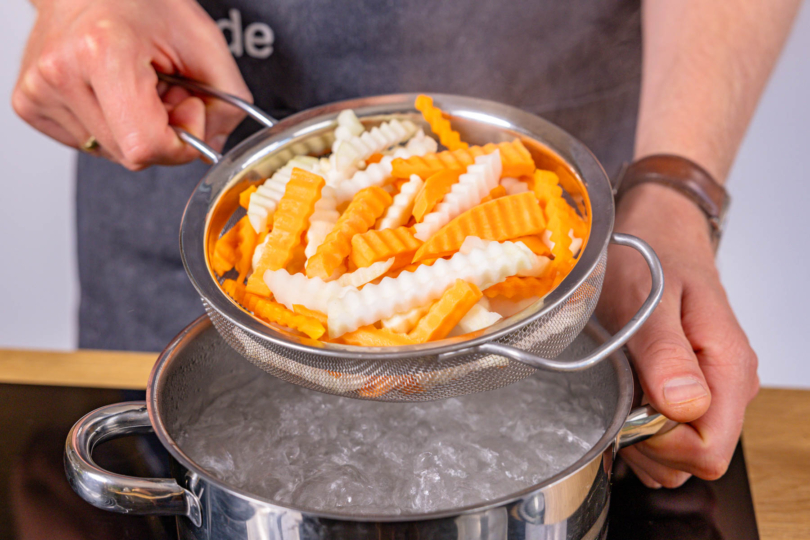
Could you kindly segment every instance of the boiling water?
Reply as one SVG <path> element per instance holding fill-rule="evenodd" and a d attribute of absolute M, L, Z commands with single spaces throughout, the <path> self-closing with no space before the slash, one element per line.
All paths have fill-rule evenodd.
<path fill-rule="evenodd" d="M 400 404 L 362 401 L 316 393 L 262 374 L 243 385 L 223 391 L 195 418 L 184 425 L 177 437 L 188 456 L 221 480 L 264 498 L 306 509 L 348 514 L 413 514 L 456 508 L 502 497 L 531 486 L 563 470 L 585 454 L 604 433 L 604 424 L 593 403 L 585 397 L 574 398 L 566 388 L 533 377 L 496 391 L 433 402 Z"/>

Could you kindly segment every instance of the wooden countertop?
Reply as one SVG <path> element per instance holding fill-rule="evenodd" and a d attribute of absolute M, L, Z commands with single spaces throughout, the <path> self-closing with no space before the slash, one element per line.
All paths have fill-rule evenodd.
<path fill-rule="evenodd" d="M 762 540 L 792 540 L 810 538 L 810 391 L 763 388 L 748 409 L 744 426 L 743 443 L 758 524 Z M 0 349 L 0 383 L 132 389 L 144 389 L 153 364 L 157 354 L 83 350 L 72 352 L 49 352 Z"/>

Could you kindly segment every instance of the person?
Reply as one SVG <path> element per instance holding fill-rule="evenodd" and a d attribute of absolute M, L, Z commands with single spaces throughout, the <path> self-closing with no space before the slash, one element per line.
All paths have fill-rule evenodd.
<path fill-rule="evenodd" d="M 195 151 L 180 141 L 171 126 L 183 127 L 219 150 L 247 134 L 241 114 L 228 106 L 158 82 L 156 72 L 184 75 L 254 102 L 277 118 L 325 102 L 358 96 L 408 91 L 466 94 L 507 103 L 548 118 L 584 141 L 612 174 L 625 161 L 661 154 L 681 155 L 722 184 L 800 3 L 796 0 L 727 0 L 723 2 L 648 0 L 620 0 L 420 2 L 416 0 L 336 2 L 305 0 L 140 0 L 33 0 L 38 14 L 26 48 L 12 102 L 18 114 L 37 129 L 64 144 L 87 151 L 78 160 L 77 203 L 80 283 L 80 347 L 158 350 L 202 309 L 180 263 L 176 237 L 183 206 L 206 168 Z M 679 190 L 649 181 L 626 191 L 618 202 L 615 230 L 637 235 L 652 245 L 663 263 L 666 285 L 661 305 L 628 345 L 643 391 L 652 405 L 681 426 L 623 451 L 626 461 L 648 487 L 676 487 L 692 475 L 711 480 L 724 474 L 740 434 L 746 405 L 758 391 L 757 359 L 733 313 L 719 279 L 706 214 Z M 641 258 L 624 248 L 612 247 L 599 309 L 600 318 L 615 329 L 629 319 L 649 291 L 649 277 Z"/>

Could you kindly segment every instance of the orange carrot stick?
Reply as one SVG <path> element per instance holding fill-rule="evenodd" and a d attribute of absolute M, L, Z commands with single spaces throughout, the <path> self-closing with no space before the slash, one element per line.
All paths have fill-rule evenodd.
<path fill-rule="evenodd" d="M 268 297 L 270 292 L 263 280 L 264 273 L 268 270 L 278 270 L 286 267 L 294 256 L 294 248 L 301 243 L 302 235 L 308 226 L 310 217 L 314 210 L 314 205 L 318 201 L 325 182 L 321 176 L 294 167 L 289 183 L 275 211 L 273 228 L 261 257 L 253 273 L 248 280 L 246 291 Z"/>
<path fill-rule="evenodd" d="M 468 236 L 476 236 L 485 240 L 503 241 L 522 236 L 542 233 L 546 225 L 542 210 L 538 204 L 537 199 L 531 191 L 499 198 L 474 207 L 458 216 L 433 235 L 415 254 L 414 262 L 427 258 L 442 257 L 456 252 Z"/>
<path fill-rule="evenodd" d="M 460 169 L 446 169 L 438 172 L 428 177 L 422 189 L 417 196 L 414 203 L 413 215 L 417 222 L 422 222 L 424 216 L 431 212 L 437 203 L 438 204 L 451 189 L 453 184 L 457 183 L 459 178 L 463 171 Z"/>
<path fill-rule="evenodd" d="M 307 261 L 306 270 L 307 277 L 319 277 L 326 280 L 342 265 L 351 252 L 351 242 L 353 237 L 369 230 L 392 202 L 391 196 L 380 187 L 372 186 L 357 193 L 343 214 L 312 257 Z"/>
<path fill-rule="evenodd" d="M 368 325 L 351 332 L 344 334 L 340 339 L 345 343 L 351 345 L 380 347 L 385 346 L 397 346 L 414 344 L 416 342 L 404 334 L 399 334 L 386 329 L 378 329 L 371 325 Z"/>
<path fill-rule="evenodd" d="M 476 157 L 492 153 L 496 150 L 500 150 L 503 168 L 502 175 L 516 177 L 531 174 L 535 171 L 536 167 L 531 155 L 518 138 L 510 142 L 504 142 L 497 144 L 490 143 L 484 146 L 472 146 L 468 148 L 410 157 L 394 159 L 392 163 L 394 178 L 409 178 L 411 174 L 416 174 L 425 179 L 438 172 L 445 169 L 458 170 L 465 170 L 469 165 L 473 164 Z"/>
<path fill-rule="evenodd" d="M 353 236 L 351 243 L 352 249 L 349 260 L 358 268 L 367 267 L 374 263 L 396 257 L 394 264 L 390 269 L 395 269 L 411 262 L 412 257 L 423 243 L 414 237 L 411 229 L 404 227 L 399 227 L 394 229 L 372 230 Z"/>
<path fill-rule="evenodd" d="M 482 296 L 482 292 L 473 284 L 458 279 L 454 285 L 447 290 L 438 301 L 433 304 L 427 314 L 422 317 L 416 327 L 407 336 L 418 343 L 441 339 L 447 335 Z"/>
<path fill-rule="evenodd" d="M 325 333 L 326 329 L 316 318 L 298 314 L 288 309 L 283 305 L 268 299 L 247 292 L 243 298 L 243 305 L 257 317 L 268 322 L 276 323 L 302 332 L 313 339 L 318 339 Z"/>
<path fill-rule="evenodd" d="M 450 122 L 443 115 L 442 111 L 438 108 L 434 106 L 432 98 L 425 95 L 419 95 L 415 101 L 415 107 L 429 124 L 432 131 L 439 137 L 440 143 L 450 150 L 465 149 L 470 146 L 466 143 L 461 141 L 459 133 L 452 129 Z"/>

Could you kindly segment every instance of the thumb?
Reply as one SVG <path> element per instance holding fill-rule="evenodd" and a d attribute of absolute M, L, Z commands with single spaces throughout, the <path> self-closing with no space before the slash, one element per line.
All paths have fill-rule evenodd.
<path fill-rule="evenodd" d="M 682 328 L 680 312 L 680 295 L 666 294 L 653 314 L 630 341 L 628 345 L 641 385 L 650 403 L 660 412 L 670 419 L 683 423 L 691 422 L 701 417 L 708 409 L 711 402 L 711 394 L 695 353 Z"/>

